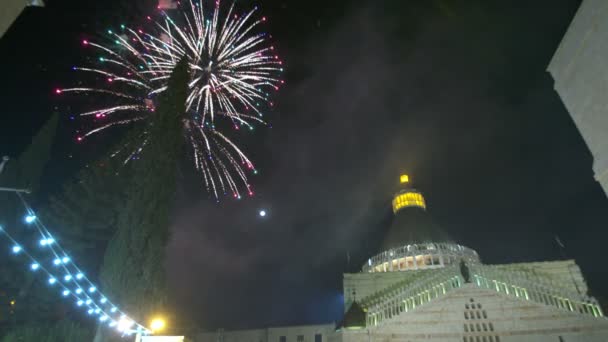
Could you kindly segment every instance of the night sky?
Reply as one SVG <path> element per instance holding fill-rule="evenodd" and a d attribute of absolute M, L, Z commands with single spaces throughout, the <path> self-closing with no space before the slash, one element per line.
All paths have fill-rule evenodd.
<path fill-rule="evenodd" d="M 592 157 L 554 89 L 546 68 L 581 0 L 491 1 L 459 0 L 309 1 L 265 0 L 260 3 L 278 50 L 286 62 L 286 86 L 275 98 L 276 106 L 269 116 L 273 126 L 241 141 L 249 155 L 257 162 L 262 174 L 254 179 L 255 198 L 214 204 L 184 161 L 168 254 L 167 267 L 176 304 L 203 329 L 318 323 L 339 320 L 342 311 L 341 280 L 343 272 L 355 272 L 377 250 L 390 219 L 390 200 L 401 172 L 409 172 L 414 185 L 425 194 L 430 213 L 457 242 L 475 249 L 487 264 L 576 258 L 595 296 L 608 298 L 608 278 L 599 257 L 607 237 L 608 201 L 592 174 Z M 122 6 L 119 0 L 53 0 L 43 9 L 27 9 L 0 42 L 0 67 L 2 71 L 0 153 L 18 154 L 54 109 L 64 114 L 52 164 L 48 168 L 45 191 L 52 193 L 83 164 L 107 152 L 111 136 L 81 145 L 73 143 L 75 124 L 69 120 L 65 102 L 54 98 L 51 90 L 74 79 L 69 67 L 84 60 L 79 42 L 83 35 L 94 35 L 124 20 L 137 20 L 138 6 Z M 557 235 L 566 246 L 565 252 L 559 249 L 553 236 Z M 261 208 L 269 213 L 264 219 L 256 215 Z M 247 9 L 253 2 L 237 1 Z"/>

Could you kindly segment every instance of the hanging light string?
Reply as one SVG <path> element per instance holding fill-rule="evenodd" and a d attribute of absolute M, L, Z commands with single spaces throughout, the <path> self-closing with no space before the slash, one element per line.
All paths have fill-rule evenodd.
<path fill-rule="evenodd" d="M 20 193 L 16 193 L 27 212 L 24 220 L 26 224 L 35 227 L 40 237 L 36 245 L 48 253 L 51 258 L 45 262 L 41 261 L 31 253 L 5 229 L 0 226 L 0 232 L 12 243 L 11 252 L 16 255 L 24 255 L 29 261 L 30 271 L 44 273 L 48 278 L 48 285 L 59 288 L 63 297 L 74 299 L 77 306 L 85 309 L 88 314 L 95 317 L 102 323 L 106 323 L 110 327 L 116 328 L 123 336 L 138 333 L 146 335 L 153 333 L 143 325 L 136 322 L 109 300 L 72 260 L 69 255 L 60 245 Z"/>

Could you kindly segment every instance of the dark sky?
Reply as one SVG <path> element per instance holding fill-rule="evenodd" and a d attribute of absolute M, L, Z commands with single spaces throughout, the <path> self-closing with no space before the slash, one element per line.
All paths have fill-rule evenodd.
<path fill-rule="evenodd" d="M 167 263 L 175 302 L 204 328 L 316 323 L 338 320 L 342 311 L 341 280 L 343 271 L 355 272 L 377 248 L 390 218 L 389 202 L 401 171 L 409 172 L 417 188 L 425 193 L 430 214 L 460 243 L 477 250 L 485 263 L 555 260 L 562 257 L 553 237 L 557 234 L 566 246 L 566 255 L 577 260 L 596 294 L 607 297 L 608 279 L 597 255 L 607 237 L 608 201 L 592 174 L 592 157 L 555 91 L 546 68 L 581 0 L 492 1 L 460 0 L 310 1 L 262 0 L 261 5 L 277 47 L 286 62 L 286 87 L 276 96 L 276 109 L 270 114 L 273 127 L 244 142 L 247 150 L 263 172 L 254 181 L 256 197 L 238 202 L 227 200 L 216 206 L 206 195 L 192 194 L 198 184 L 187 175 L 182 179 Z M 3 110 L 0 137 L 1 149 L 16 154 L 54 109 L 65 110 L 51 95 L 52 89 L 67 81 L 69 66 L 82 60 L 79 37 L 101 31 L 106 23 L 116 25 L 136 9 L 119 6 L 119 0 L 99 1 L 53 0 L 46 9 L 28 9 L 0 42 L 0 62 L 4 88 L 0 95 Z M 53 175 L 73 174 L 79 162 L 106 151 L 102 138 L 96 146 L 73 147 L 70 120 L 61 121 L 65 141 L 57 142 L 56 157 L 48 172 Z M 262 220 L 256 213 L 262 207 L 270 214 Z M 72 153 L 77 161 L 66 162 Z"/>

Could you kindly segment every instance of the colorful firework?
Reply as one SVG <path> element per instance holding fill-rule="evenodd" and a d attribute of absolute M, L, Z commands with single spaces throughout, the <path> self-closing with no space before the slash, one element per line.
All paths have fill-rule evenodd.
<path fill-rule="evenodd" d="M 56 89 L 57 94 L 73 92 L 99 95 L 113 99 L 112 105 L 84 112 L 80 116 L 93 116 L 99 124 L 76 139 L 80 140 L 112 127 L 147 122 L 154 111 L 156 96 L 167 89 L 167 82 L 177 62 L 185 57 L 188 61 L 190 78 L 186 106 L 187 113 L 183 117 L 183 131 L 192 149 L 195 166 L 200 172 L 208 191 L 212 192 L 217 199 L 220 193 L 231 193 L 239 199 L 244 186 L 249 196 L 253 194 L 247 176 L 247 172 L 257 173 L 253 164 L 240 148 L 216 127 L 217 121 L 229 123 L 234 129 L 247 128 L 253 130 L 254 124 L 265 124 L 262 118 L 262 109 L 272 105 L 269 92 L 278 90 L 283 81 L 278 78 L 282 70 L 282 63 L 269 44 L 266 33 L 255 33 L 266 18 L 253 19 L 257 8 L 241 15 L 237 14 L 233 3 L 225 12 L 220 5 L 220 0 L 215 0 L 207 11 L 203 2 L 190 2 L 184 7 L 162 13 L 160 21 L 147 16 L 151 28 L 147 30 L 130 28 L 122 25 L 118 31 L 107 30 L 113 43 L 106 45 L 84 40 L 83 45 L 94 48 L 99 54 L 97 67 L 73 67 L 77 71 L 89 73 L 104 79 L 103 86 Z M 126 162 L 135 158 L 148 142 L 149 138 L 145 130 L 137 147 L 125 147 L 116 154 L 128 150 Z"/>

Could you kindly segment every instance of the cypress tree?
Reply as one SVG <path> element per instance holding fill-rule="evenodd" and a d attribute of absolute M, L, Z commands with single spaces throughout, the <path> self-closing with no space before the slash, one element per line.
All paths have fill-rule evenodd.
<path fill-rule="evenodd" d="M 160 96 L 154 118 L 149 127 L 149 143 L 142 152 L 141 156 L 132 166 L 132 173 L 126 191 L 126 197 L 118 217 L 117 230 L 107 248 L 101 271 L 101 279 L 104 290 L 109 293 L 113 301 L 122 304 L 121 308 L 130 314 L 137 321 L 146 322 L 150 315 L 160 312 L 166 312 L 167 306 L 166 274 L 164 269 L 165 249 L 169 236 L 169 217 L 176 190 L 177 160 L 183 145 L 182 125 L 187 93 L 188 70 L 186 61 L 182 60 L 175 68 L 169 81 L 167 90 Z M 113 333 L 108 333 L 106 340 L 111 340 Z M 101 340 L 99 333 L 96 340 Z"/>
<path fill-rule="evenodd" d="M 4 294 L 0 298 L 0 326 L 7 328 L 14 327 L 27 319 L 36 319 L 49 312 L 50 303 L 57 297 L 39 297 L 28 296 L 30 290 L 36 279 L 33 274 L 28 273 L 24 265 L 10 257 L 1 257 L 0 262 L 0 294 Z M 29 145 L 15 161 L 9 161 L 0 177 L 0 186 L 14 188 L 26 188 L 32 190 L 31 200 L 41 200 L 37 191 L 40 187 L 43 172 L 51 157 L 51 150 L 57 129 L 58 115 L 54 113 L 46 122 L 34 137 Z M 14 193 L 6 192 L 0 192 L 0 225 L 19 240 L 23 240 L 30 233 L 23 229 L 22 221 L 25 210 Z M 10 301 L 14 301 L 15 305 L 10 305 Z"/>

